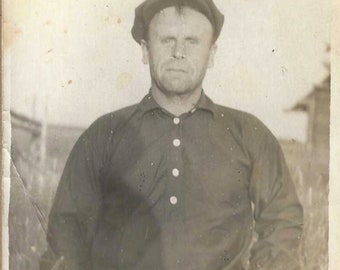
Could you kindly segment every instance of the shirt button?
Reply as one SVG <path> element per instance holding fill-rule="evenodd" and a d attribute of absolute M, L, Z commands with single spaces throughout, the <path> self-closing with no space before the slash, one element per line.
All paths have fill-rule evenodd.
<path fill-rule="evenodd" d="M 178 201 L 177 197 L 176 196 L 172 196 L 171 198 L 170 196 L 170 202 L 172 205 L 176 205 Z"/>
<path fill-rule="evenodd" d="M 173 145 L 176 147 L 180 146 L 181 142 L 179 139 L 174 139 L 173 141 Z"/>
<path fill-rule="evenodd" d="M 172 171 L 172 173 L 174 177 L 178 177 L 179 175 L 179 170 L 176 168 L 175 167 Z"/>
<path fill-rule="evenodd" d="M 173 120 L 174 124 L 177 125 L 180 123 L 180 119 L 177 117 L 176 116 Z"/>

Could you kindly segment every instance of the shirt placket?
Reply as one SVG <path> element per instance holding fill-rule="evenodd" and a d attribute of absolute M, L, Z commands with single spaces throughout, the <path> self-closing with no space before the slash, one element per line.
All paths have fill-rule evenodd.
<path fill-rule="evenodd" d="M 183 179 L 182 180 L 183 172 L 183 164 L 181 155 L 182 141 L 180 129 L 181 129 L 181 121 L 180 117 L 172 117 L 172 123 L 173 127 L 170 134 L 169 139 L 170 148 L 169 159 L 168 169 L 169 167 L 168 175 L 169 177 L 167 195 L 168 193 L 168 200 L 171 206 L 171 210 L 170 212 L 172 217 L 177 218 L 180 211 L 181 205 L 183 205 L 183 199 L 181 195 L 181 186 Z"/>
<path fill-rule="evenodd" d="M 166 196 L 165 201 L 167 212 L 167 218 L 165 226 L 166 230 L 167 246 L 166 257 L 168 258 L 167 263 L 170 268 L 176 268 L 180 266 L 182 259 L 181 253 L 177 245 L 183 241 L 183 218 L 182 211 L 185 201 L 182 192 L 184 169 L 182 157 L 182 150 L 183 144 L 181 135 L 182 121 L 181 117 L 170 116 L 170 119 L 172 127 L 167 137 L 168 153 L 164 153 L 167 157 L 168 178 L 165 192 Z"/>

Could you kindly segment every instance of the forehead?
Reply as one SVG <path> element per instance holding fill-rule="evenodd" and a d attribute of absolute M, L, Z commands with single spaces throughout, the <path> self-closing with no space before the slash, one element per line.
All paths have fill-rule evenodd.
<path fill-rule="evenodd" d="M 149 32 L 156 32 L 157 34 L 177 32 L 180 29 L 186 32 L 195 32 L 196 35 L 202 34 L 213 33 L 213 27 L 211 23 L 207 17 L 201 13 L 189 7 L 184 6 L 178 7 L 173 6 L 164 9 L 157 13 L 150 22 L 149 27 Z"/>

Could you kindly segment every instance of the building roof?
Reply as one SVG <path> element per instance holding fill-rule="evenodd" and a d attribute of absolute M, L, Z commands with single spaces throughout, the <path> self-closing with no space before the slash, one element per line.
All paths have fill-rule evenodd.
<path fill-rule="evenodd" d="M 307 112 L 313 99 L 317 93 L 318 92 L 326 92 L 330 93 L 330 75 L 328 75 L 322 82 L 320 85 L 316 85 L 310 93 L 301 100 L 296 103 L 289 111 L 300 111 Z"/>

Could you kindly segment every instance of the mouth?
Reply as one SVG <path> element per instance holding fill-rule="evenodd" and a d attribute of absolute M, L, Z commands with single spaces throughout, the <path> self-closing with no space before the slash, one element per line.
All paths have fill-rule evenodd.
<path fill-rule="evenodd" d="M 179 73 L 186 73 L 188 72 L 184 69 L 178 68 L 168 68 L 167 71 Z"/>

